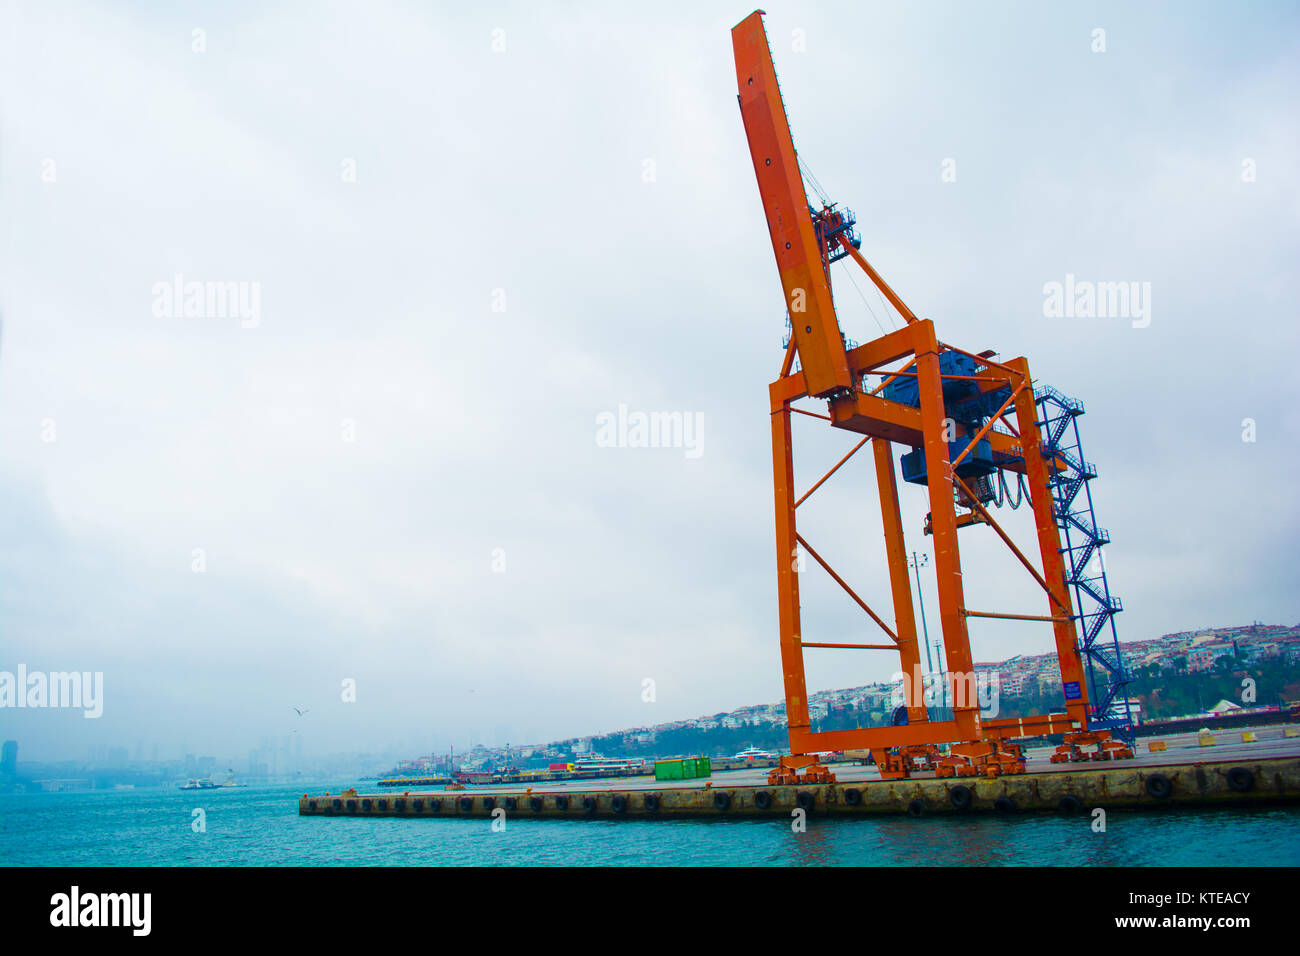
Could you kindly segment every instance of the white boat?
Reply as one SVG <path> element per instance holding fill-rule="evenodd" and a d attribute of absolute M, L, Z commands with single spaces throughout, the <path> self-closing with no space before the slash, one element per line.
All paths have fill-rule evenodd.
<path fill-rule="evenodd" d="M 779 755 L 768 751 L 765 751 L 755 747 L 751 747 L 741 751 L 735 755 L 732 759 L 740 760 L 759 759 L 777 759 Z"/>
<path fill-rule="evenodd" d="M 607 771 L 625 771 L 641 769 L 645 766 L 644 758 L 611 758 L 594 756 L 592 757 L 577 758 L 574 763 L 574 769 L 578 772 Z"/>

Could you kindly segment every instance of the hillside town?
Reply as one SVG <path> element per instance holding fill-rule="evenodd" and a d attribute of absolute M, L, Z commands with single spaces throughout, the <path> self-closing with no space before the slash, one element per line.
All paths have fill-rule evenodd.
<path fill-rule="evenodd" d="M 451 759 L 457 769 L 513 765 L 522 767 L 598 753 L 612 743 L 629 752 L 654 752 L 657 743 L 681 739 L 683 732 L 750 731 L 755 743 L 781 739 L 785 732 L 786 707 L 784 701 L 746 706 L 726 712 L 629 729 L 611 734 L 572 738 L 541 745 L 490 747 L 479 745 Z M 1180 675 L 1210 672 L 1217 667 L 1269 663 L 1285 666 L 1300 664 L 1300 626 L 1252 624 L 1242 626 L 1171 633 L 1152 639 L 1123 642 L 1126 669 L 1134 675 Z M 976 662 L 976 679 L 996 686 L 1003 703 L 1013 709 L 1018 700 L 1028 703 L 1061 696 L 1061 678 L 1055 652 L 1029 656 L 1021 654 L 1000 662 Z M 896 680 L 843 689 L 818 691 L 809 695 L 809 712 L 815 724 L 848 715 L 864 726 L 884 724 L 904 699 L 901 681 Z M 449 754 L 431 755 L 398 762 L 396 773 L 407 774 L 447 772 Z M 1133 720 L 1142 721 L 1142 703 L 1135 697 L 1127 700 Z"/>

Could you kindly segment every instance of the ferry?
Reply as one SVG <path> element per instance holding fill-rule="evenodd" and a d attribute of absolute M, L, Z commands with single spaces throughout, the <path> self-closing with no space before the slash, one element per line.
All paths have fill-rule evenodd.
<path fill-rule="evenodd" d="M 760 759 L 762 760 L 777 759 L 779 755 L 771 752 L 762 750 L 758 748 L 752 747 L 741 751 L 731 759 L 740 760 Z"/>
<path fill-rule="evenodd" d="M 237 782 L 234 773 L 230 771 L 227 778 L 224 782 L 219 783 L 210 778 L 202 778 L 190 779 L 178 788 L 184 790 L 200 790 L 230 788 L 245 788 L 245 784 Z"/>
<path fill-rule="evenodd" d="M 646 761 L 642 758 L 621 758 L 589 757 L 576 759 L 573 765 L 574 772 L 628 771 L 633 770 L 644 769 Z"/>

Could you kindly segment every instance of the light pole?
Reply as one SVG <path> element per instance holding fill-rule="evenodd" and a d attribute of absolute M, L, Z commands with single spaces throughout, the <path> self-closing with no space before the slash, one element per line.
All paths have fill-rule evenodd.
<path fill-rule="evenodd" d="M 928 631 L 924 611 L 923 597 L 921 593 L 921 586 L 918 568 L 928 566 L 928 555 L 918 555 L 913 551 L 908 563 L 916 573 L 917 590 L 920 606 L 924 637 L 927 654 L 927 664 L 930 671 L 934 670 L 928 639 Z"/>
<path fill-rule="evenodd" d="M 920 606 L 924 640 L 927 654 L 927 663 L 931 674 L 935 675 L 935 667 L 928 638 L 928 628 L 925 617 L 923 596 L 919 574 L 919 568 L 928 566 L 928 555 L 913 552 L 908 562 L 915 572 L 918 598 Z M 946 706 L 947 699 L 946 682 L 941 675 L 938 675 L 941 695 L 940 706 Z M 935 654 L 942 663 L 942 658 L 939 654 L 939 643 L 935 641 Z"/>

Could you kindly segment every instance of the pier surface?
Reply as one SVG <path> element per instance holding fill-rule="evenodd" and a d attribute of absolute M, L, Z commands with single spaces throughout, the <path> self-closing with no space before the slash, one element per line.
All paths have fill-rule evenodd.
<path fill-rule="evenodd" d="M 769 787 L 766 768 L 717 773 L 710 779 L 668 784 L 649 777 L 557 782 L 525 788 L 518 785 L 472 786 L 465 789 L 306 795 L 298 802 L 300 815 L 362 817 L 489 817 L 495 812 L 541 818 L 787 817 L 798 808 L 811 815 L 998 813 L 1039 812 L 1086 812 L 1098 807 L 1146 809 L 1300 804 L 1300 738 L 1284 738 L 1280 727 L 1259 731 L 1260 740 L 1242 743 L 1240 733 L 1218 732 L 1215 747 L 1201 747 L 1195 735 L 1167 739 L 1167 752 L 1140 752 L 1134 759 L 1050 765 L 1047 748 L 1028 751 L 1030 772 L 993 778 L 969 777 L 937 778 L 930 774 L 899 780 L 882 780 L 874 767 L 835 765 L 836 783 Z"/>

